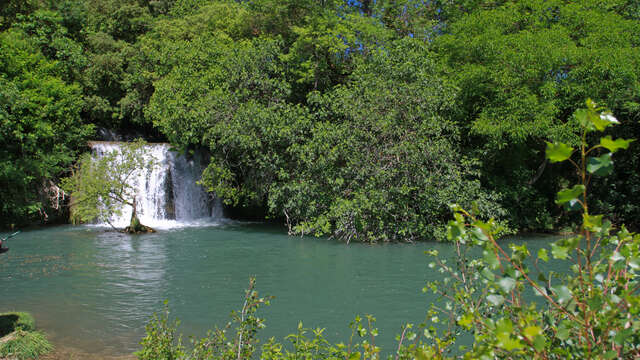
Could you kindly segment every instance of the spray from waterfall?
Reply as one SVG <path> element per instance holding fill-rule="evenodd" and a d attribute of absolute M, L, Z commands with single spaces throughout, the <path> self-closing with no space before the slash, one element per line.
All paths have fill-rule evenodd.
<path fill-rule="evenodd" d="M 136 188 L 137 198 L 137 214 L 141 222 L 153 228 L 168 228 L 189 225 L 199 225 L 210 224 L 223 219 L 221 200 L 209 195 L 202 186 L 197 183 L 201 176 L 203 170 L 202 161 L 202 155 L 198 153 L 188 158 L 170 150 L 170 146 L 165 143 L 152 143 L 146 145 L 146 156 L 155 158 L 158 165 L 148 171 L 140 171 L 135 178 L 129 179 L 129 184 Z M 89 144 L 98 157 L 102 156 L 107 153 L 120 150 L 121 142 L 102 142 L 96 141 Z M 119 227 L 128 226 L 132 211 L 130 207 L 124 206 L 121 214 L 112 216 L 111 221 L 114 226 Z"/>

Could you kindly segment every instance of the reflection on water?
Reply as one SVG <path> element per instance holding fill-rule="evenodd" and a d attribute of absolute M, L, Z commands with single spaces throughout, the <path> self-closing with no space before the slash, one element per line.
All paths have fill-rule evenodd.
<path fill-rule="evenodd" d="M 229 312 L 240 307 L 248 277 L 257 275 L 257 287 L 261 294 L 276 296 L 271 306 L 261 310 L 268 323 L 262 338 L 274 336 L 282 340 L 285 335 L 294 331 L 299 321 L 310 327 L 324 327 L 329 340 L 345 340 L 349 333 L 348 324 L 357 314 L 374 314 L 381 333 L 379 344 L 389 349 L 404 322 L 418 323 L 423 321 L 428 304 L 435 299 L 421 293 L 425 281 L 438 278 L 439 274 L 426 266 L 425 249 L 437 248 L 443 255 L 451 252 L 448 244 L 430 243 L 412 245 L 392 244 L 372 246 L 357 244 L 347 245 L 323 239 L 288 237 L 281 230 L 261 225 L 227 225 L 216 227 L 186 228 L 139 236 L 108 232 L 94 228 L 65 226 L 24 232 L 9 242 L 11 251 L 0 257 L 1 286 L 0 291 L 0 311 L 23 310 L 34 313 L 40 327 L 46 331 L 55 344 L 79 348 L 90 353 L 121 355 L 137 350 L 146 323 L 154 311 L 161 311 L 163 300 L 168 299 L 173 314 L 182 320 L 182 333 L 200 336 L 216 325 L 223 326 L 228 319 Z M 531 241 L 528 246 L 533 253 L 547 241 Z"/>

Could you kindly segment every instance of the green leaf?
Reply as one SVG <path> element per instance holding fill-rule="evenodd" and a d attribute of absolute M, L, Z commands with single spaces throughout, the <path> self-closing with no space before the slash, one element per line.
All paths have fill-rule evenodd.
<path fill-rule="evenodd" d="M 460 318 L 458 322 L 460 326 L 461 326 L 468 330 L 471 329 L 472 321 L 473 321 L 473 317 L 470 313 L 466 313 Z"/>
<path fill-rule="evenodd" d="M 500 318 L 496 323 L 496 330 L 497 334 L 511 334 L 513 330 L 513 324 L 511 320 L 507 318 Z"/>
<path fill-rule="evenodd" d="M 591 125 L 592 124 L 598 131 L 603 131 L 606 127 L 610 125 L 611 123 L 604 118 L 603 118 L 595 111 L 588 111 L 587 114 L 587 119 Z"/>
<path fill-rule="evenodd" d="M 536 326 L 529 326 L 524 329 L 524 334 L 527 338 L 532 339 L 536 336 L 542 334 L 542 330 L 540 327 Z"/>
<path fill-rule="evenodd" d="M 510 244 L 510 248 L 512 249 L 513 253 L 512 257 L 516 256 L 520 258 L 523 258 L 529 256 L 530 254 L 525 244 L 520 245 Z"/>
<path fill-rule="evenodd" d="M 546 344 L 546 342 L 544 336 L 540 335 L 536 336 L 535 337 L 533 343 L 534 347 L 537 351 L 541 351 L 545 348 Z"/>
<path fill-rule="evenodd" d="M 555 293 L 558 298 L 559 303 L 564 303 L 570 300 L 572 297 L 571 293 L 567 286 L 563 285 L 557 285 L 552 287 L 552 289 Z"/>
<path fill-rule="evenodd" d="M 508 293 L 512 291 L 515 288 L 516 282 L 513 278 L 507 277 L 503 277 L 505 278 L 500 279 L 498 283 L 498 284 L 504 292 Z"/>
<path fill-rule="evenodd" d="M 498 268 L 500 263 L 494 252 L 485 250 L 483 252 L 483 257 L 485 261 L 486 261 L 490 268 L 494 270 Z"/>
<path fill-rule="evenodd" d="M 448 240 L 453 241 L 459 239 L 465 232 L 464 226 L 461 224 L 455 221 L 450 221 L 449 224 L 448 228 L 447 235 Z"/>
<path fill-rule="evenodd" d="M 620 149 L 626 149 L 629 147 L 630 143 L 634 141 L 634 139 L 619 139 L 613 140 L 611 136 L 609 135 L 600 139 L 600 145 L 605 148 L 609 150 L 612 154 L 613 153 Z"/>
<path fill-rule="evenodd" d="M 568 258 L 569 247 L 561 245 L 556 243 L 552 243 L 551 245 L 552 249 L 552 255 L 555 259 L 559 259 L 563 260 Z"/>
<path fill-rule="evenodd" d="M 363 327 L 359 327 L 357 330 L 358 335 L 361 337 L 362 337 L 366 336 L 367 332 L 367 329 Z"/>
<path fill-rule="evenodd" d="M 546 262 L 549 260 L 547 250 L 543 248 L 541 248 L 538 252 L 538 258 Z"/>
<path fill-rule="evenodd" d="M 620 331 L 614 336 L 614 341 L 617 345 L 621 346 L 625 344 L 626 339 L 632 335 L 633 334 L 633 330 L 632 328 L 628 328 Z"/>
<path fill-rule="evenodd" d="M 478 241 L 483 242 L 487 241 L 489 239 L 485 233 L 480 228 L 476 227 L 475 227 L 471 229 L 471 233 Z"/>
<path fill-rule="evenodd" d="M 537 279 L 540 281 L 544 282 L 548 282 L 548 278 L 546 277 L 544 273 L 543 274 L 542 272 L 538 274 Z"/>
<path fill-rule="evenodd" d="M 481 272 L 482 275 L 487 279 L 491 281 L 492 281 L 495 279 L 495 275 L 494 274 L 489 268 L 485 267 Z"/>
<path fill-rule="evenodd" d="M 473 224 L 473 226 L 482 230 L 484 230 L 484 232 L 489 233 L 492 231 L 492 226 L 491 222 L 488 223 L 480 221 L 475 221 Z"/>
<path fill-rule="evenodd" d="M 552 163 L 564 161 L 570 158 L 573 152 L 573 148 L 565 144 L 561 143 L 553 143 L 547 142 L 546 152 L 546 156 Z"/>
<path fill-rule="evenodd" d="M 557 333 L 557 337 L 561 340 L 563 341 L 569 338 L 570 332 L 569 334 L 569 330 L 564 324 L 560 324 L 560 326 L 558 326 Z"/>
<path fill-rule="evenodd" d="M 556 204 L 561 205 L 577 198 L 582 195 L 585 189 L 585 185 L 576 185 L 569 189 L 562 190 L 557 193 Z"/>
<path fill-rule="evenodd" d="M 604 131 L 609 125 L 619 124 L 619 122 L 610 112 L 606 112 L 598 113 L 596 108 L 596 104 L 592 102 L 587 102 L 588 109 L 580 109 L 575 111 L 574 115 L 578 120 L 582 126 L 586 126 L 587 130 L 591 131 L 595 128 L 599 131 Z"/>
<path fill-rule="evenodd" d="M 606 358 L 607 360 L 611 359 L 616 359 L 618 356 L 617 352 L 613 350 L 611 350 L 603 354 L 605 360 Z"/>
<path fill-rule="evenodd" d="M 497 306 L 498 306 L 504 303 L 505 299 L 502 295 L 492 294 L 487 296 L 487 301 L 489 301 L 492 305 Z"/>
<path fill-rule="evenodd" d="M 602 223 L 603 215 L 590 215 L 585 213 L 584 215 L 583 213 L 583 225 L 585 229 L 594 232 L 599 232 L 602 228 Z"/>
<path fill-rule="evenodd" d="M 606 153 L 599 157 L 589 157 L 587 161 L 587 171 L 595 175 L 604 176 L 608 175 L 612 172 L 613 168 L 612 153 Z"/>
<path fill-rule="evenodd" d="M 499 346 L 500 346 L 507 351 L 511 351 L 522 348 L 522 344 L 518 339 L 514 339 L 510 337 L 502 337 L 504 338 L 500 338 Z"/>
<path fill-rule="evenodd" d="M 574 117 L 578 120 L 579 124 L 584 127 L 589 131 L 591 131 L 595 129 L 594 125 L 588 120 L 588 109 L 577 109 L 574 113 Z"/>
<path fill-rule="evenodd" d="M 620 123 L 613 115 L 611 112 L 603 112 L 599 114 L 598 115 L 598 124 L 594 123 L 597 129 L 601 131 L 605 129 L 607 126 L 611 125 L 615 125 Z"/>

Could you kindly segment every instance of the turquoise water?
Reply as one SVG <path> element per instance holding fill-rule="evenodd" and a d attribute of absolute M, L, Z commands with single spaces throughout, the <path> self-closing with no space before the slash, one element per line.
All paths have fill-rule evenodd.
<path fill-rule="evenodd" d="M 12 251 L 0 256 L 0 311 L 21 310 L 33 313 L 40 328 L 47 332 L 54 344 L 81 349 L 86 352 L 116 355 L 128 354 L 138 349 L 138 343 L 144 334 L 144 327 L 153 312 L 162 310 L 164 300 L 168 299 L 172 316 L 180 317 L 183 334 L 200 336 L 215 325 L 224 326 L 231 310 L 240 308 L 249 277 L 257 276 L 257 288 L 261 294 L 275 296 L 271 306 L 261 309 L 261 315 L 267 319 L 267 327 L 260 336 L 264 339 L 273 336 L 282 341 L 287 334 L 294 332 L 300 320 L 308 327 L 322 327 L 330 341 L 346 340 L 349 334 L 348 323 L 358 314 L 374 314 L 381 333 L 378 344 L 390 349 L 403 323 L 423 321 L 429 303 L 436 300 L 421 291 L 426 281 L 438 278 L 441 274 L 429 268 L 425 250 L 436 248 L 444 255 L 453 252 L 451 245 L 438 243 L 366 245 L 342 243 L 326 239 L 287 237 L 282 229 L 266 225 L 236 224 L 219 226 L 186 228 L 158 232 L 154 234 L 134 236 L 93 228 L 65 226 L 24 232 L 7 242 Z M 527 243 L 532 252 L 548 242 L 549 238 L 531 239 Z"/>

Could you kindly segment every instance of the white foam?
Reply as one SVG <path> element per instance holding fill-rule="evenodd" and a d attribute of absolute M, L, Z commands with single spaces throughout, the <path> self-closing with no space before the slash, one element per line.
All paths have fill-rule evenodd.
<path fill-rule="evenodd" d="M 197 184 L 202 172 L 201 162 L 198 154 L 189 158 L 171 151 L 169 145 L 164 143 L 146 144 L 146 160 L 151 160 L 152 156 L 159 165 L 150 170 L 142 169 L 129 180 L 129 184 L 136 189 L 137 213 L 141 223 L 153 228 L 164 229 L 198 226 L 210 226 L 224 221 L 220 199 L 210 197 L 202 186 Z M 122 142 L 92 142 L 90 145 L 98 157 L 114 152 L 120 152 Z M 115 227 L 124 228 L 129 224 L 133 208 L 129 206 L 124 206 L 120 215 L 111 216 L 110 221 Z M 107 222 L 100 224 L 94 224 L 100 226 L 109 226 Z"/>

